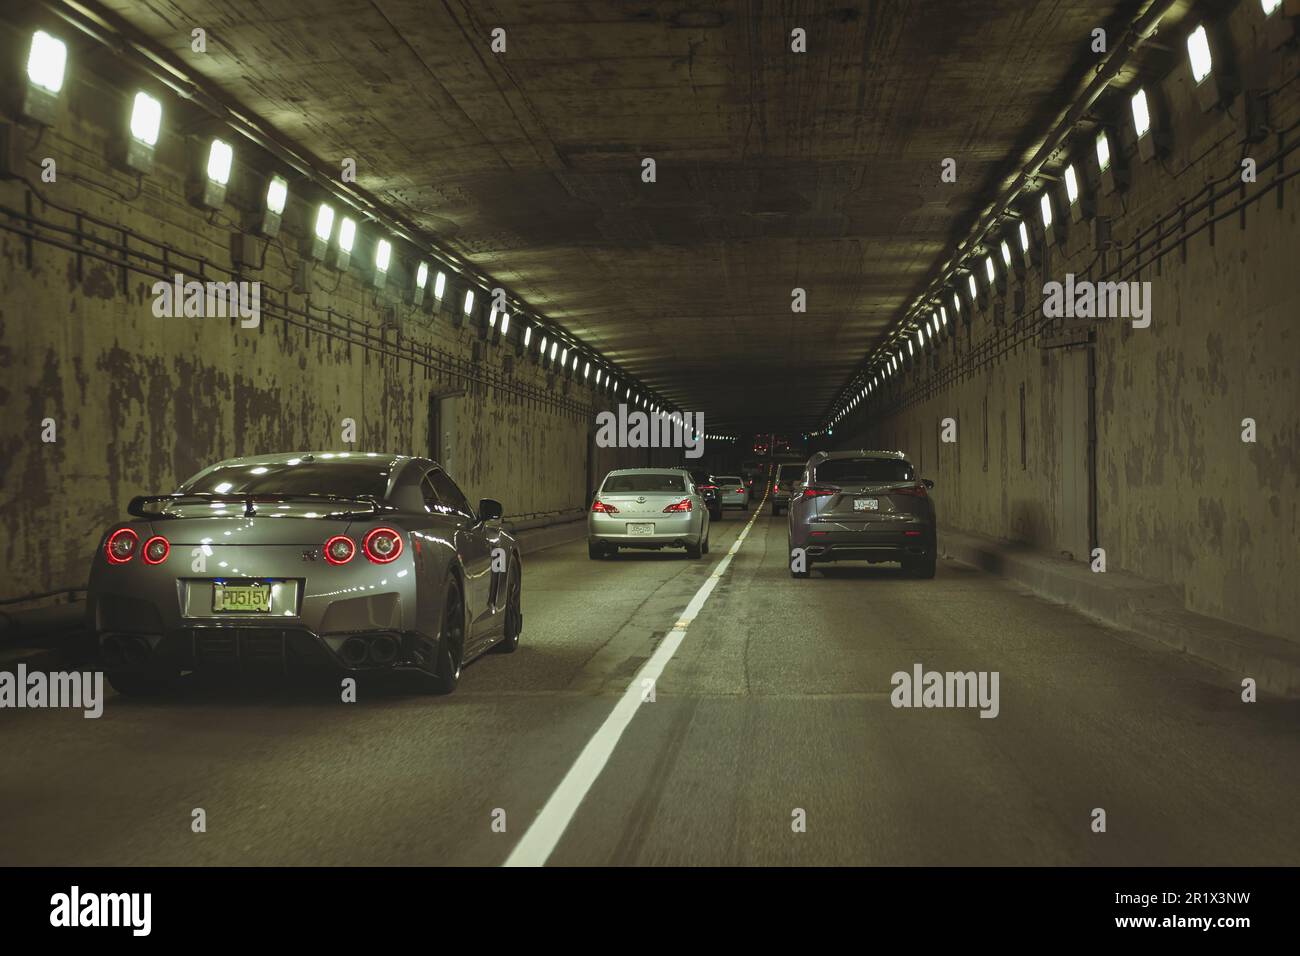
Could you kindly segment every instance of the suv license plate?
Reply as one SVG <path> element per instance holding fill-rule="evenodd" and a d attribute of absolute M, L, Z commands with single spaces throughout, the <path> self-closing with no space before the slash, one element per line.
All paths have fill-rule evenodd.
<path fill-rule="evenodd" d="M 270 613 L 271 584 L 235 585 L 213 584 L 213 611 L 218 613 L 233 612 L 247 612 Z"/>
<path fill-rule="evenodd" d="M 854 511 L 878 511 L 879 502 L 877 498 L 854 498 Z"/>

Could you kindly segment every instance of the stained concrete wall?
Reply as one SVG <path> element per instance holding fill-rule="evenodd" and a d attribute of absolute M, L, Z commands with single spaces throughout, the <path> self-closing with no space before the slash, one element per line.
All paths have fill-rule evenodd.
<path fill-rule="evenodd" d="M 1185 258 L 1176 251 L 1134 278 L 1152 282 L 1152 327 L 1140 330 L 1119 319 L 1095 323 L 1098 545 L 1106 550 L 1107 564 L 1171 586 L 1194 611 L 1280 635 L 1300 636 L 1300 589 L 1294 585 L 1300 536 L 1300 284 L 1295 250 L 1300 246 L 1300 186 L 1294 180 L 1276 192 L 1187 241 Z M 969 337 L 942 345 L 938 368 L 908 372 L 903 387 L 857 411 L 835 430 L 838 445 L 901 448 L 938 482 L 934 494 L 943 523 L 1085 560 L 1077 532 L 1078 498 L 1067 487 L 1081 484 L 1086 506 L 1086 437 L 1066 424 L 1077 406 L 1086 415 L 1087 377 L 1065 380 L 1087 356 L 1030 342 L 948 386 L 934 387 L 937 375 L 997 333 L 987 309 L 976 316 Z M 1165 212 L 1196 199 L 1210 180 L 1239 169 L 1243 156 L 1267 159 L 1300 134 L 1300 66 L 1295 51 L 1276 55 L 1261 44 L 1253 5 L 1243 3 L 1228 23 L 1244 86 L 1269 93 L 1269 135 L 1264 142 L 1242 145 L 1243 104 L 1239 97 L 1228 112 L 1201 113 L 1184 64 L 1161 83 L 1171 150 L 1161 163 L 1131 161 L 1132 183 L 1126 194 L 1098 199 L 1098 213 L 1111 218 L 1113 238 L 1126 242 Z M 1027 308 L 1039 314 L 1042 285 L 1069 272 L 1084 273 L 1097 254 L 1085 224 L 1070 226 L 1066 240 L 1023 280 Z M 959 421 L 957 444 L 940 443 L 940 421 L 949 416 Z M 1278 173 L 1269 169 L 1235 199 L 1266 186 Z M 1258 422 L 1257 442 L 1242 442 L 1244 418 Z M 1024 461 L 1021 449 L 1021 388 L 1024 392 Z M 1297 152 L 1282 171 L 1295 169 Z"/>
<path fill-rule="evenodd" d="M 450 323 L 451 294 L 436 317 L 402 304 L 399 290 L 374 291 L 359 268 L 370 255 L 375 229 L 362 225 L 354 266 L 345 274 L 317 265 L 306 294 L 293 293 L 293 272 L 312 209 L 294 179 L 282 240 L 256 247 L 265 264 L 236 277 L 263 282 L 261 326 L 247 330 L 228 318 L 157 318 L 153 311 L 155 277 L 61 248 L 47 240 L 78 243 L 55 225 L 122 243 L 116 228 L 77 222 L 77 211 L 139 234 L 126 240 L 129 251 L 157 253 L 162 242 L 169 261 L 149 268 L 194 278 L 201 257 L 217 279 L 231 278 L 230 237 L 243 210 L 255 208 L 267 181 L 250 144 L 237 141 L 236 170 L 226 208 L 209 216 L 186 199 L 187 142 L 174 131 L 205 126 L 164 94 L 164 132 L 153 174 L 139 179 L 108 162 L 127 95 L 80 64 L 69 72 L 68 111 L 40 137 L 24 129 L 26 182 L 0 180 L 0 377 L 4 455 L 0 457 L 1 599 L 84 585 L 91 553 L 106 526 L 124 517 L 126 504 L 135 494 L 169 491 L 206 464 L 226 457 L 286 450 L 323 449 L 429 454 L 428 415 L 430 395 L 454 396 L 455 426 L 445 458 L 469 497 L 499 497 L 510 516 L 586 508 L 589 478 L 613 467 L 680 460 L 680 454 L 596 448 L 589 464 L 595 413 L 611 401 L 578 381 L 556 380 L 527 357 L 503 367 L 515 348 L 483 343 L 481 361 L 471 361 L 478 331 Z M 21 235 L 28 201 L 40 240 Z M 40 182 L 42 158 L 55 161 L 56 181 Z M 356 444 L 343 444 L 343 421 L 356 421 Z M 45 419 L 53 419 L 56 441 L 41 441 Z M 384 329 L 384 313 L 392 311 L 401 327 Z M 123 252 L 82 243 L 119 260 Z"/>

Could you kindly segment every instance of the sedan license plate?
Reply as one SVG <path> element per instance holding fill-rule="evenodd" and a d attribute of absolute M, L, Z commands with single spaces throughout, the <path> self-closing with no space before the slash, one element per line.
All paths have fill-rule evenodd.
<path fill-rule="evenodd" d="M 854 498 L 854 511 L 879 511 L 879 502 L 877 498 Z"/>
<path fill-rule="evenodd" d="M 215 583 L 213 587 L 213 612 L 253 612 L 270 613 L 271 584 L 234 585 Z"/>
<path fill-rule="evenodd" d="M 630 535 L 653 535 L 655 526 L 654 523 L 627 523 L 627 533 Z"/>

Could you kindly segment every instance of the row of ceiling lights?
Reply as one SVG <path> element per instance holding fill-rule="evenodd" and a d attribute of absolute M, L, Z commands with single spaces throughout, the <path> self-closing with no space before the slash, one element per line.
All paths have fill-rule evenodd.
<path fill-rule="evenodd" d="M 560 334 L 537 321 L 526 322 L 517 348 L 544 364 L 576 377 L 581 367 L 583 381 L 591 380 L 594 368 L 593 387 L 659 414 L 674 411 L 649 390 L 616 373 L 598 357 L 561 338 Z M 67 62 L 67 47 L 65 42 L 42 29 L 32 34 L 27 66 L 28 81 L 21 114 L 38 123 L 51 126 L 57 119 Z M 155 151 L 161 133 L 163 110 L 160 100 L 144 91 L 138 91 L 133 98 L 124 160 L 129 168 L 143 175 L 152 172 Z M 341 271 L 348 270 L 357 237 L 357 222 L 347 215 L 337 216 L 333 205 L 322 201 L 317 207 L 306 252 L 315 260 L 325 261 L 333 243 L 332 265 Z M 222 208 L 234 166 L 234 146 L 223 138 L 213 137 L 209 144 L 199 183 L 191 198 L 206 209 Z M 289 184 L 284 177 L 274 173 L 268 180 L 256 232 L 267 238 L 277 238 L 289 196 Z M 392 263 L 393 245 L 389 238 L 377 237 L 371 279 L 376 289 L 385 287 Z M 512 315 L 494 305 L 489 312 L 488 330 L 495 342 L 508 337 Z M 416 307 L 423 304 L 430 273 L 429 261 L 420 260 L 415 269 L 415 285 L 407 300 Z M 447 272 L 436 272 L 432 297 L 440 309 L 448 282 Z M 464 292 L 461 314 L 468 319 L 475 315 L 476 289 L 473 285 Z M 530 352 L 536 339 L 537 353 Z"/>
<path fill-rule="evenodd" d="M 870 369 L 837 398 L 836 409 L 814 436 L 832 433 L 833 427 L 926 347 L 933 347 L 950 329 L 946 306 L 926 296 L 911 305 L 907 327 L 889 344 L 879 347 L 873 356 Z M 1214 75 L 1210 38 L 1204 25 L 1198 25 L 1187 37 L 1188 60 L 1199 103 L 1207 111 L 1223 102 L 1228 90 Z M 973 309 L 980 299 L 977 272 L 984 271 L 990 293 L 996 287 L 999 274 L 993 252 L 986 252 L 981 262 L 974 257 L 952 271 L 944 280 L 956 318 L 961 311 L 960 277 L 964 275 L 970 305 Z M 1130 97 L 1129 105 L 1139 157 L 1145 161 L 1158 156 L 1165 136 L 1154 125 L 1151 103 L 1145 88 L 1140 86 Z M 1111 133 L 1104 125 L 1093 139 L 1102 194 L 1108 195 L 1125 185 L 1125 174 L 1116 163 Z M 1079 162 L 1068 163 L 1063 174 L 1067 207 L 1076 223 L 1088 215 L 1080 186 Z M 1045 188 L 1039 196 L 1038 215 L 1047 244 L 1055 244 L 1054 205 L 1050 189 Z M 1015 229 L 1021 255 L 1028 264 L 1034 256 L 1027 220 L 1007 209 L 1006 218 L 1019 220 Z M 1013 254 L 1006 238 L 996 238 L 996 246 L 1006 274 L 1012 270 Z M 1281 0 L 1260 0 L 1264 17 L 1282 17 Z M 985 236 L 984 249 L 993 248 L 995 237 Z M 1282 35 L 1290 35 L 1289 24 Z"/>

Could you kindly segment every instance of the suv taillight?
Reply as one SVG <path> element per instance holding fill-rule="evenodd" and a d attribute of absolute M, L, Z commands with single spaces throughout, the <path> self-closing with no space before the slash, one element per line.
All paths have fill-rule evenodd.
<path fill-rule="evenodd" d="M 840 489 L 832 487 L 816 486 L 809 486 L 804 489 L 801 496 L 806 499 L 822 496 L 828 496 L 838 493 Z"/>
<path fill-rule="evenodd" d="M 402 536 L 393 529 L 381 527 L 373 530 L 368 533 L 363 541 L 363 550 L 367 558 L 374 563 L 389 563 L 396 559 L 402 552 Z"/>
<path fill-rule="evenodd" d="M 898 494 L 924 498 L 927 497 L 927 491 L 925 485 L 920 484 L 913 486 L 909 486 L 897 487 L 890 490 L 890 494 Z"/>
<path fill-rule="evenodd" d="M 618 513 L 618 509 L 613 505 L 605 503 L 598 499 L 593 502 L 592 508 L 592 512 L 597 513 L 611 514 Z"/>

